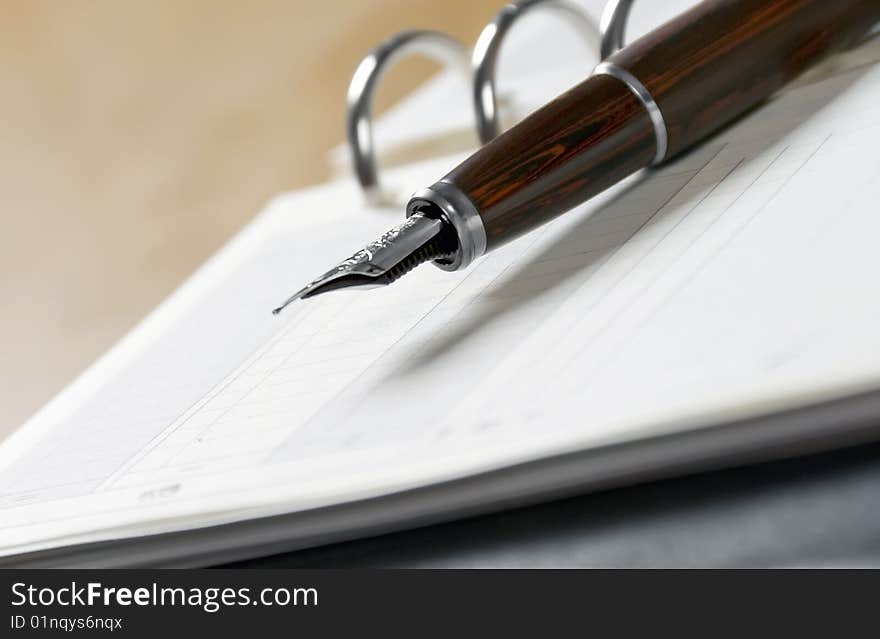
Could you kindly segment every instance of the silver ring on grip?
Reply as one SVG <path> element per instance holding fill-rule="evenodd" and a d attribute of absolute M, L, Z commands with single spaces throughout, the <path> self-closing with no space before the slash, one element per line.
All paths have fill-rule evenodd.
<path fill-rule="evenodd" d="M 471 57 L 460 42 L 442 32 L 418 30 L 400 32 L 382 43 L 362 60 L 354 74 L 348 91 L 347 134 L 355 174 L 369 203 L 377 205 L 387 203 L 378 178 L 372 126 L 372 102 L 382 76 L 394 62 L 411 54 L 420 53 L 451 66 L 460 67 L 473 81 L 473 98 L 478 136 L 484 144 L 499 134 L 495 79 L 498 56 L 504 39 L 515 22 L 535 8 L 551 9 L 570 19 L 589 41 L 598 45 L 601 61 L 623 46 L 626 24 L 634 0 L 607 0 L 598 28 L 593 19 L 582 8 L 568 0 L 518 0 L 505 6 L 482 32 Z"/>
<path fill-rule="evenodd" d="M 372 103 L 381 79 L 393 63 L 411 54 L 422 54 L 447 65 L 457 67 L 470 78 L 469 58 L 466 47 L 455 39 L 441 32 L 424 30 L 411 30 L 401 32 L 384 41 L 365 57 L 358 66 L 353 76 L 348 90 L 346 124 L 354 171 L 368 202 L 375 205 L 385 204 L 385 198 L 379 181 L 373 140 Z"/>

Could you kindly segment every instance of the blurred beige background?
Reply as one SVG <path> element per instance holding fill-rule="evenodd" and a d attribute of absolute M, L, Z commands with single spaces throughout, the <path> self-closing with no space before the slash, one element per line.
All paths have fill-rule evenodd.
<path fill-rule="evenodd" d="M 344 95 L 353 69 L 368 49 L 400 28 L 441 28 L 470 43 L 503 3 L 499 0 L 261 0 L 246 2 L 194 0 L 4 0 L 0 6 L 0 215 L 3 219 L 0 234 L 0 336 L 0 438 L 4 437 L 110 346 L 240 228 L 277 192 L 320 182 L 328 177 L 326 151 L 343 140 Z M 434 68 L 427 62 L 402 63 L 383 86 L 379 104 L 387 106 L 428 76 Z"/>

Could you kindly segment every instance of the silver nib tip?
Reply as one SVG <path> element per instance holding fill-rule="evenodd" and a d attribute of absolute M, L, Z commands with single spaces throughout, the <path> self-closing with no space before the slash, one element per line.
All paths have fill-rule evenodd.
<path fill-rule="evenodd" d="M 280 306 L 272 310 L 272 315 L 277 315 L 293 302 L 301 298 L 302 294 L 305 289 L 303 289 L 296 293 L 283 302 Z"/>
<path fill-rule="evenodd" d="M 278 307 L 272 310 L 272 315 L 277 315 L 283 311 L 288 306 L 295 301 L 302 298 L 307 297 L 310 290 L 314 285 L 314 283 L 301 289 L 287 299 Z"/>
<path fill-rule="evenodd" d="M 457 249 L 457 239 L 453 228 L 445 220 L 432 218 L 417 213 L 387 232 L 358 252 L 300 290 L 272 311 L 275 316 L 297 299 L 303 299 L 341 288 L 373 288 L 389 284 L 423 262 L 451 257 Z"/>

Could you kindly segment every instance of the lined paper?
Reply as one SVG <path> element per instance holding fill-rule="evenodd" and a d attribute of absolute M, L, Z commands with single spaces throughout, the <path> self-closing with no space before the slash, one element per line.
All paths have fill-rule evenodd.
<path fill-rule="evenodd" d="M 425 266 L 382 291 L 344 291 L 295 304 L 277 319 L 268 313 L 276 302 L 335 259 L 342 258 L 393 223 L 397 214 L 362 210 L 354 184 L 341 182 L 277 199 L 256 221 L 79 383 L 0 450 L 0 552 L 7 554 L 81 541 L 174 530 L 355 500 L 478 473 L 530 459 L 712 423 L 726 415 L 783 408 L 817 397 L 833 397 L 880 384 L 880 297 L 877 293 L 880 181 L 880 125 L 875 116 L 880 80 L 876 45 L 814 76 L 700 148 L 660 169 L 634 177 L 574 212 L 481 259 L 469 270 L 452 274 Z M 429 183 L 458 157 L 400 169 L 396 178 L 406 183 Z"/>

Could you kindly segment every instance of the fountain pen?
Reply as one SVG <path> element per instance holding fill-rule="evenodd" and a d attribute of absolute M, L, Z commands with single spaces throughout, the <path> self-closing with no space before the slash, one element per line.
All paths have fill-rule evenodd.
<path fill-rule="evenodd" d="M 343 288 L 384 286 L 426 261 L 450 271 L 466 268 L 474 259 L 568 211 L 635 172 L 663 162 L 691 148 L 771 96 L 778 89 L 829 54 L 858 43 L 880 20 L 880 0 L 706 0 L 609 57 L 587 78 L 475 152 L 441 180 L 413 195 L 406 208 L 407 219 L 290 297 L 275 313 L 295 300 Z"/>

